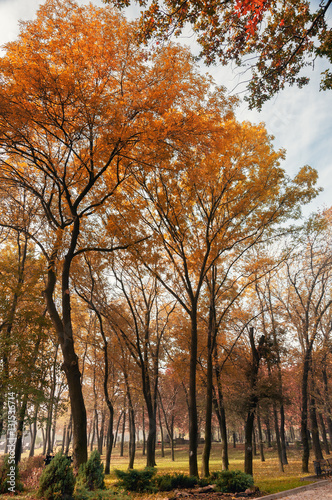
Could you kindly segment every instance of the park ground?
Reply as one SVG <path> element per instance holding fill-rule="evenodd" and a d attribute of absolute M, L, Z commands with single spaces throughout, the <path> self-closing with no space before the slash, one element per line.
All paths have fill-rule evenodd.
<path fill-rule="evenodd" d="M 308 474 L 301 473 L 301 449 L 291 444 L 288 449 L 288 465 L 284 465 L 284 472 L 279 471 L 279 466 L 276 449 L 273 448 L 265 449 L 265 462 L 261 462 L 259 455 L 254 456 L 253 468 L 253 472 L 255 484 L 260 490 L 260 495 L 274 493 L 291 489 L 307 484 L 314 480 L 314 472 L 312 460 L 310 461 Z M 182 472 L 188 475 L 188 451 L 186 445 L 181 445 L 176 448 L 175 455 L 175 461 L 171 462 L 171 453 L 170 448 L 166 447 L 164 457 L 161 456 L 160 446 L 159 445 L 156 452 L 157 472 L 162 473 Z M 112 452 L 111 469 L 111 473 L 105 477 L 106 487 L 114 491 L 116 487 L 116 478 L 114 469 L 126 470 L 128 466 L 128 457 L 125 450 L 124 456 L 120 457 L 120 448 L 119 446 Z M 238 469 L 243 471 L 244 452 L 243 445 L 239 444 L 236 448 L 229 447 L 229 455 L 230 469 Z M 221 445 L 215 442 L 212 447 L 210 466 L 210 472 L 221 470 Z M 15 496 L 16 500 L 35 500 L 37 497 L 37 490 L 28 490 L 23 493 Z M 142 454 L 142 448 L 138 447 L 135 460 L 134 468 L 141 469 L 145 467 L 145 458 Z M 153 495 L 132 495 L 141 500 L 147 498 L 155 500 L 156 495 L 158 499 L 169 498 L 172 496 L 169 492 Z M 200 445 L 198 450 L 199 460 L 202 452 L 202 445 Z M 1 497 L 5 500 L 13 497 L 9 495 L 4 495 Z M 22 460 L 25 461 L 25 453 Z M 41 451 L 37 449 L 36 454 Z"/>

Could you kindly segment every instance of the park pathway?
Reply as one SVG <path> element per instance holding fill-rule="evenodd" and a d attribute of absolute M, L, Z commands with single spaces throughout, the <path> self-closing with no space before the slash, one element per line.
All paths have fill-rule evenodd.
<path fill-rule="evenodd" d="M 297 488 L 292 490 L 292 494 L 290 491 L 277 494 L 269 495 L 262 497 L 256 500 L 275 500 L 279 499 L 286 500 L 332 500 L 332 481 L 324 481 L 303 487 Z"/>

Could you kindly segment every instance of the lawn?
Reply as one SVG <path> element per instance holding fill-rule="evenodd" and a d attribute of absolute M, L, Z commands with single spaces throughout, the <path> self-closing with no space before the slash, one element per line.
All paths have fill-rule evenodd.
<path fill-rule="evenodd" d="M 310 474 L 303 474 L 301 471 L 301 450 L 291 445 L 288 449 L 288 458 L 289 464 L 284 466 L 284 472 L 279 472 L 279 466 L 277 457 L 277 453 L 275 449 L 265 449 L 265 462 L 261 462 L 259 455 L 254 457 L 254 476 L 255 484 L 262 492 L 269 493 L 273 493 L 290 489 L 309 483 L 303 482 L 303 478 L 314 474 L 313 466 L 311 457 L 309 466 Z M 188 475 L 188 453 L 186 445 L 182 445 L 176 447 L 175 456 L 175 461 L 171 462 L 171 455 L 170 448 L 165 447 L 165 457 L 161 457 L 160 445 L 157 449 L 156 454 L 157 469 L 158 473 L 177 472 L 182 472 Z M 106 476 L 105 480 L 107 488 L 113 488 L 116 482 L 114 469 L 119 469 L 126 470 L 128 466 L 128 457 L 125 449 L 125 457 L 120 457 L 119 446 L 113 451 L 111 463 L 112 468 L 110 475 Z M 243 471 L 244 454 L 243 445 L 237 445 L 237 448 L 229 447 L 229 453 L 230 469 L 238 469 Z M 221 446 L 217 443 L 213 443 L 210 464 L 210 471 L 221 470 Z M 142 448 L 137 448 L 134 468 L 141 469 L 145 467 L 146 458 L 142 454 Z M 32 500 L 36 499 L 36 491 L 29 491 L 14 497 L 19 500 L 27 499 Z M 202 445 L 200 445 L 198 450 L 199 462 L 202 451 Z M 14 498 L 8 495 L 2 495 L 3 499 Z M 158 497 L 169 496 L 166 494 L 159 494 Z"/>
<path fill-rule="evenodd" d="M 262 492 L 273 493 L 309 484 L 303 482 L 303 478 L 314 474 L 312 459 L 309 465 L 310 474 L 305 474 L 301 472 L 301 451 L 293 446 L 288 447 L 288 458 L 289 464 L 284 466 L 284 472 L 279 472 L 279 465 L 276 449 L 265 449 L 265 462 L 261 462 L 259 455 L 255 456 L 253 464 L 255 485 L 259 487 Z M 174 472 L 182 472 L 188 474 L 188 452 L 186 447 L 182 445 L 177 447 L 175 453 L 175 462 L 171 462 L 171 455 L 170 448 L 165 448 L 165 457 L 161 457 L 160 445 L 157 449 L 156 456 L 157 469 L 159 473 Z M 230 469 L 238 469 L 243 471 L 244 457 L 244 452 L 243 445 L 238 445 L 236 449 L 229 447 L 229 453 Z M 217 443 L 213 443 L 210 464 L 210 471 L 221 470 L 221 446 Z M 128 465 L 128 457 L 119 457 L 119 450 L 115 449 L 112 456 L 112 462 L 113 468 L 126 470 Z M 142 450 L 140 447 L 136 453 L 136 457 L 134 467 L 139 469 L 145 467 L 145 457 L 142 456 Z M 114 472 L 112 470 L 110 476 L 107 476 L 107 483 L 110 487 L 116 481 Z M 203 446 L 199 444 L 198 454 L 200 467 L 200 457 L 202 453 Z"/>

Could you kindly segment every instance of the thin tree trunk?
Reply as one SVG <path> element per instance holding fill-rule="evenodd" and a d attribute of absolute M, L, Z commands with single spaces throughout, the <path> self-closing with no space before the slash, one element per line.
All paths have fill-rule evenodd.
<path fill-rule="evenodd" d="M 35 449 L 35 445 L 37 433 L 37 421 L 39 405 L 36 402 L 35 407 L 35 409 L 33 417 L 32 432 L 31 441 L 30 446 L 29 457 L 33 457 L 34 455 Z"/>
<path fill-rule="evenodd" d="M 285 466 L 286 465 L 288 464 L 287 453 L 287 449 L 285 433 L 285 415 L 283 402 L 281 402 L 280 409 L 280 438 L 281 442 L 282 462 Z"/>
<path fill-rule="evenodd" d="M 143 429 L 142 427 L 143 437 L 143 442 L 142 455 L 145 456 L 146 454 L 146 442 L 145 425 L 145 416 L 144 407 L 143 405 L 142 412 L 142 423 Z"/>
<path fill-rule="evenodd" d="M 279 470 L 283 472 L 284 472 L 281 443 L 279 429 L 278 416 L 277 409 L 275 401 L 273 403 L 273 409 L 275 428 L 276 440 L 278 456 L 279 464 Z"/>
<path fill-rule="evenodd" d="M 124 411 L 123 414 L 122 434 L 121 439 L 120 456 L 123 457 L 124 453 L 124 443 L 125 433 L 126 415 L 126 411 Z"/>
<path fill-rule="evenodd" d="M 259 412 L 259 408 L 258 407 L 257 416 L 257 425 L 258 429 L 259 445 L 260 454 L 261 462 L 265 462 L 264 449 L 263 437 L 262 432 L 260 416 Z"/>
<path fill-rule="evenodd" d="M 302 472 L 309 473 L 309 463 L 310 451 L 308 435 L 308 381 L 310 361 L 310 357 L 308 353 L 307 353 L 304 360 L 303 369 L 301 389 L 301 394 L 302 398 L 301 405 L 301 436 L 303 449 L 302 460 Z"/>
<path fill-rule="evenodd" d="M 123 410 L 121 410 L 121 413 L 120 411 L 119 416 L 117 422 L 116 430 L 114 440 L 114 447 L 116 446 L 118 438 L 118 434 L 119 426 L 123 413 Z"/>
<path fill-rule="evenodd" d="M 164 457 L 165 457 L 164 444 L 164 437 L 162 423 L 161 416 L 160 407 L 159 405 L 158 413 L 159 419 L 159 423 L 161 438 L 161 456 Z"/>
<path fill-rule="evenodd" d="M 323 416 L 319 411 L 318 416 L 319 422 L 322 434 L 323 445 L 325 450 L 325 452 L 328 456 L 330 453 L 329 446 L 327 438 L 327 434 L 325 424 L 323 417 Z"/>

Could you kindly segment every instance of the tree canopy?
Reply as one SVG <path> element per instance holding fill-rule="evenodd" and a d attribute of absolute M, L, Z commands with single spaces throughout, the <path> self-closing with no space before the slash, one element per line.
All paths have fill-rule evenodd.
<path fill-rule="evenodd" d="M 247 97 L 250 107 L 259 107 L 287 84 L 297 84 L 300 88 L 310 80 L 302 71 L 305 66 L 312 65 L 317 56 L 325 58 L 329 65 L 322 75 L 321 88 L 325 90 L 332 88 L 332 76 L 329 64 L 332 62 L 332 53 L 331 49 L 332 31 L 328 24 L 327 15 L 332 0 L 318 2 L 303 0 L 287 0 L 280 2 L 273 0 L 171 0 L 146 2 L 146 0 L 135 0 L 141 8 L 139 35 L 141 40 L 147 40 L 151 38 L 166 39 L 174 33 L 178 36 L 189 23 L 195 33 L 201 48 L 200 55 L 208 65 L 220 62 L 224 65 L 233 61 L 245 74 L 244 79 L 248 81 L 248 93 Z M 105 0 L 119 7 L 129 6 L 131 0 Z M 248 68 L 252 71 L 251 76 L 247 77 Z"/>

